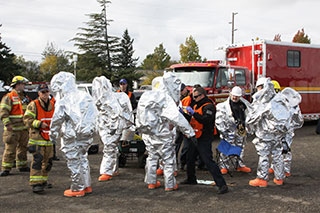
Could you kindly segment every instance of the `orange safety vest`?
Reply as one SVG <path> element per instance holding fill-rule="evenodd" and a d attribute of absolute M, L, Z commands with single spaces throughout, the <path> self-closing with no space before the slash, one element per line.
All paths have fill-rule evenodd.
<path fill-rule="evenodd" d="M 187 112 L 186 109 L 187 106 L 190 106 L 191 102 L 191 96 L 188 96 L 186 97 L 181 100 L 182 106 L 184 112 Z"/>
<path fill-rule="evenodd" d="M 202 134 L 203 126 L 204 125 L 200 123 L 193 117 L 192 116 L 190 123 L 190 124 L 194 130 L 196 135 L 196 138 L 199 138 Z M 197 114 L 203 115 L 203 113 L 202 108 L 207 105 L 211 103 L 207 103 L 203 104 L 199 109 L 196 109 L 196 107 L 197 105 L 194 106 L 193 111 L 199 113 Z"/>
<path fill-rule="evenodd" d="M 132 92 L 131 94 L 130 90 L 127 95 L 129 96 L 129 99 L 131 99 Z M 121 90 L 117 90 L 117 92 L 121 92 Z"/>
<path fill-rule="evenodd" d="M 37 120 L 41 120 L 40 121 L 45 123 L 48 124 L 48 127 L 44 129 L 42 128 L 40 128 L 40 132 L 42 137 L 46 140 L 49 141 L 49 134 L 51 121 L 54 113 L 54 105 L 52 106 L 52 110 L 50 111 L 45 111 L 41 106 L 39 100 L 37 100 L 33 101 L 35 102 L 37 109 Z M 52 102 L 51 103 L 52 105 Z"/>
<path fill-rule="evenodd" d="M 17 92 L 12 91 L 7 95 L 11 98 L 12 102 L 12 108 L 9 114 L 9 118 L 23 118 L 23 110 L 20 98 L 19 98 L 18 94 L 15 93 Z"/>

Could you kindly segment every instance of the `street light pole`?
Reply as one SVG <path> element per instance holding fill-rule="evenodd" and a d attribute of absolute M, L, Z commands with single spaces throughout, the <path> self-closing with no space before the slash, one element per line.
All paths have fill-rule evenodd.
<path fill-rule="evenodd" d="M 234 32 L 238 29 L 234 29 L 234 16 L 238 14 L 239 13 L 233 12 L 232 13 L 232 21 L 228 23 L 232 25 L 232 44 L 234 44 Z"/>

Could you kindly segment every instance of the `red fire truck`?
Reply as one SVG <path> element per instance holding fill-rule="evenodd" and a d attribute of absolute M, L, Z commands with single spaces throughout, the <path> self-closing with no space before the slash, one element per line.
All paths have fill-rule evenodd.
<path fill-rule="evenodd" d="M 250 44 L 244 45 L 231 46 L 226 49 L 226 60 L 228 64 L 235 66 L 240 66 L 247 67 L 251 72 L 251 83 L 253 86 L 256 80 L 261 76 L 268 77 L 279 82 L 282 89 L 289 86 L 299 92 L 302 97 L 302 101 L 300 107 L 305 119 L 318 119 L 320 116 L 320 66 L 316 63 L 320 61 L 320 45 L 315 45 L 295 43 L 280 42 L 263 40 L 254 41 Z"/>
<path fill-rule="evenodd" d="M 250 100 L 252 91 L 251 74 L 247 68 L 238 66 L 222 65 L 220 61 L 209 61 L 205 63 L 193 62 L 181 64 L 173 64 L 170 68 L 183 83 L 189 87 L 199 84 L 206 89 L 208 97 L 216 103 L 222 102 L 226 100 L 229 95 L 230 89 L 236 85 L 242 87 L 245 97 Z"/>

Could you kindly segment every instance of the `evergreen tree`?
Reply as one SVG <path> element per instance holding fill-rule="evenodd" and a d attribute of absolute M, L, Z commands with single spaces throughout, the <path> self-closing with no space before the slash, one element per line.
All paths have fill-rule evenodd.
<path fill-rule="evenodd" d="M 168 67 L 170 66 L 170 56 L 166 51 L 162 43 L 159 46 L 154 49 L 154 53 L 147 55 L 145 59 L 143 61 L 142 65 L 141 65 L 143 69 L 148 70 L 156 71 L 157 70 L 163 70 Z"/>
<path fill-rule="evenodd" d="M 309 44 L 311 43 L 311 39 L 308 37 L 309 36 L 305 34 L 304 29 L 303 27 L 301 31 L 299 29 L 298 31 L 295 35 L 292 41 L 292 42 L 297 43 L 305 43 Z"/>
<path fill-rule="evenodd" d="M 181 59 L 179 60 L 183 63 L 194 61 L 201 61 L 201 57 L 199 54 L 199 48 L 193 37 L 191 35 L 186 39 L 185 44 L 186 45 L 182 44 L 180 46 L 180 53 Z"/>
<path fill-rule="evenodd" d="M 119 80 L 123 78 L 127 79 L 130 86 L 132 86 L 132 81 L 135 80 L 139 80 L 139 78 L 143 75 L 136 73 L 136 65 L 139 58 L 133 58 L 134 51 L 133 48 L 133 43 L 134 39 L 131 39 L 131 38 L 127 29 L 126 29 L 123 34 L 120 43 L 119 54 L 118 54 L 113 58 L 115 58 L 115 62 L 117 65 L 117 70 L 116 74 L 112 76 L 112 82 L 118 84 Z"/>
<path fill-rule="evenodd" d="M 6 46 L 6 44 L 2 42 L 1 33 L 0 34 L 0 80 L 3 80 L 6 84 L 10 84 L 14 76 L 19 75 L 19 71 L 21 67 L 17 64 L 15 62 L 15 55 L 12 53 L 10 48 Z M 0 27 L 2 26 L 0 23 Z"/>
<path fill-rule="evenodd" d="M 82 32 L 76 34 L 76 37 L 71 40 L 75 42 L 75 46 L 79 48 L 80 51 L 87 55 L 83 59 L 87 58 L 89 54 L 91 59 L 95 55 L 98 59 L 94 61 L 97 62 L 96 66 L 100 66 L 99 69 L 102 72 L 97 75 L 113 76 L 113 69 L 115 65 L 114 59 L 114 55 L 119 51 L 119 38 L 115 36 L 110 36 L 108 33 L 108 28 L 109 24 L 112 20 L 107 19 L 107 12 L 106 5 L 111 3 L 111 1 L 103 0 L 97 0 L 97 1 L 102 9 L 100 13 L 93 13 L 87 15 L 90 20 L 84 23 L 88 26 L 79 28 Z M 85 72 L 90 73 L 90 72 L 85 65 L 84 67 L 80 67 L 80 70 L 85 70 Z"/>

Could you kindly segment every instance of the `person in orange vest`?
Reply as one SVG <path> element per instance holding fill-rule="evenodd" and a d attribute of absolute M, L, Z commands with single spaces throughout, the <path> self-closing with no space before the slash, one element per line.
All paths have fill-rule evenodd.
<path fill-rule="evenodd" d="M 196 103 L 193 108 L 189 106 L 186 109 L 189 114 L 191 118 L 190 123 L 194 130 L 196 135 L 197 141 L 196 143 L 189 141 L 189 149 L 187 155 L 187 179 L 181 182 L 181 184 L 189 184 L 193 185 L 198 183 L 197 182 L 195 171 L 195 163 L 198 153 L 204 162 L 208 170 L 211 174 L 215 182 L 218 187 L 218 193 L 223 194 L 228 192 L 228 188 L 224 179 L 217 164 L 213 159 L 212 148 L 213 134 L 214 128 L 215 114 L 216 110 L 210 99 L 206 96 L 206 92 L 204 88 L 198 86 L 193 92 L 193 98 Z"/>
<path fill-rule="evenodd" d="M 5 143 L 5 147 L 4 152 L 2 158 L 2 170 L 0 176 L 8 176 L 11 170 L 14 165 L 14 161 L 16 160 L 16 165 L 20 172 L 28 172 L 31 170 L 27 165 L 27 154 L 28 132 L 26 127 L 23 122 L 23 113 L 24 115 L 22 100 L 27 100 L 23 93 L 27 79 L 21 76 L 15 76 L 12 81 L 10 86 L 13 88 L 12 91 L 3 97 L 0 106 L 0 118 L 3 122 L 4 126 L 3 141 Z"/>
<path fill-rule="evenodd" d="M 54 111 L 54 103 L 50 99 L 50 94 L 49 90 L 48 85 L 44 84 L 40 84 L 38 87 L 38 98 L 29 104 L 26 111 L 24 115 L 24 122 L 29 128 L 29 139 L 28 148 L 29 152 L 33 155 L 31 166 L 30 177 L 30 184 L 34 193 L 40 193 L 44 191 L 45 186 L 49 186 L 48 181 L 48 174 L 52 167 L 53 149 L 53 142 L 49 138 L 50 125 L 51 121 Z"/>
<path fill-rule="evenodd" d="M 116 91 L 118 92 L 122 92 L 126 93 L 129 97 L 132 107 L 133 110 L 136 109 L 137 105 L 137 103 L 136 99 L 134 95 L 131 91 L 128 90 L 128 83 L 126 79 L 121 79 L 119 83 L 120 88 L 121 89 Z"/>

